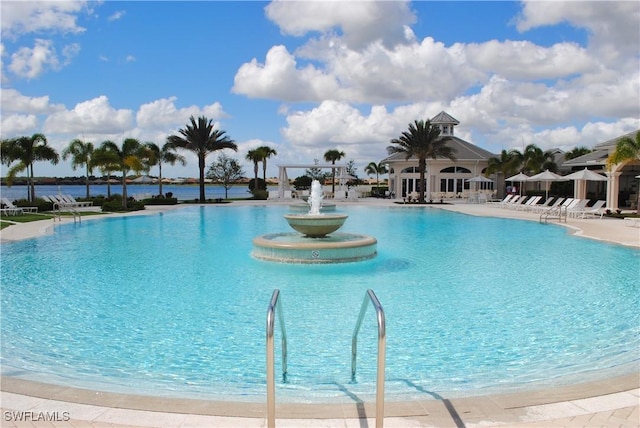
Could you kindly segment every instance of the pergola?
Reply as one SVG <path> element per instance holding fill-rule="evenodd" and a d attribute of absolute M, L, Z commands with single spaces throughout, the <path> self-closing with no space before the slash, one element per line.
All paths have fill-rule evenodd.
<path fill-rule="evenodd" d="M 347 176 L 347 165 L 339 164 L 294 164 L 292 165 L 278 165 L 279 172 L 278 175 L 278 198 L 282 200 L 285 196 L 285 191 L 291 190 L 287 173 L 287 169 L 309 169 L 313 168 L 324 169 L 337 169 L 337 177 L 343 177 Z"/>

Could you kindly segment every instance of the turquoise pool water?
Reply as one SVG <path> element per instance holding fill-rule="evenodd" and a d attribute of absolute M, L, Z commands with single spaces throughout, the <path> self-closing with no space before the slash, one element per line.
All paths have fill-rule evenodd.
<path fill-rule="evenodd" d="M 167 396 L 265 400 L 265 324 L 267 307 L 274 288 L 280 288 L 289 344 L 289 383 L 277 385 L 278 401 L 350 400 L 375 394 L 376 334 L 374 313 L 370 308 L 360 334 L 357 383 L 350 383 L 351 336 L 366 289 L 374 289 L 387 316 L 386 399 L 429 398 L 434 393 L 447 397 L 511 391 L 637 372 L 640 359 L 640 251 L 569 236 L 565 228 L 522 221 L 472 217 L 433 209 L 380 208 L 353 206 L 339 209 L 350 216 L 341 231 L 374 235 L 378 241 L 378 257 L 364 262 L 330 265 L 288 265 L 252 259 L 252 239 L 260 234 L 290 231 L 284 219 L 287 207 L 226 206 L 191 207 L 155 215 L 98 220 L 60 226 L 52 236 L 2 245 L 1 361 L 3 375 L 104 390 Z M 276 372 L 280 370 L 279 337 L 276 333 Z"/>

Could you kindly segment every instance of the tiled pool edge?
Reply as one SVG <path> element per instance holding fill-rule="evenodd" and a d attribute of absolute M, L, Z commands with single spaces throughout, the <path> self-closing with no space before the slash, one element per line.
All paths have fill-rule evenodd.
<path fill-rule="evenodd" d="M 622 393 L 632 393 L 639 401 L 640 374 L 636 373 L 604 380 L 524 392 L 438 400 L 432 399 L 405 401 L 386 401 L 385 406 L 385 417 L 417 417 L 441 414 L 446 406 L 450 414 L 452 410 L 465 419 L 492 415 L 521 413 L 520 409 L 542 407 L 559 403 L 571 402 Z M 110 408 L 169 413 L 251 418 L 264 418 L 266 413 L 266 397 L 264 402 L 215 401 L 211 400 L 167 398 L 104 392 L 55 385 L 6 377 L 0 377 L 0 390 L 4 392 L 50 400 Z M 289 403 L 277 401 L 277 416 L 282 419 L 329 419 L 358 418 L 362 416 L 375 414 L 375 402 L 359 403 L 355 402 L 335 403 Z"/>

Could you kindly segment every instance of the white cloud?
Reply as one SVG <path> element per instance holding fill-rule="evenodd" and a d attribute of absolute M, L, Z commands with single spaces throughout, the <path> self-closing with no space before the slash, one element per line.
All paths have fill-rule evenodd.
<path fill-rule="evenodd" d="M 478 44 L 470 44 L 465 46 L 465 54 L 471 65 L 485 72 L 494 72 L 511 79 L 555 79 L 590 71 L 597 67 L 597 60 L 589 55 L 587 51 L 574 43 L 559 43 L 547 48 L 540 46 L 528 41 L 508 41 L 500 42 L 496 40 Z"/>
<path fill-rule="evenodd" d="M 36 116 L 32 114 L 24 115 L 26 114 L 2 114 L 1 129 L 2 138 L 8 138 L 20 135 L 28 134 L 29 135 L 35 133 L 34 129 L 36 129 L 38 125 L 38 121 Z"/>
<path fill-rule="evenodd" d="M 80 33 L 86 30 L 77 24 L 77 16 L 81 13 L 91 13 L 91 2 L 83 1 L 57 1 L 53 2 L 35 1 L 2 1 L 1 6 L 1 21 L 2 35 L 6 37 L 15 37 L 23 34 L 39 32 Z"/>
<path fill-rule="evenodd" d="M 122 132 L 131 128 L 133 119 L 133 115 L 130 110 L 122 109 L 116 109 L 111 106 L 106 96 L 101 96 L 90 100 L 79 103 L 71 110 L 67 110 L 54 113 L 47 118 L 43 127 L 43 132 L 56 134 L 67 133 L 71 134 L 85 132 L 83 133 L 117 134 Z"/>
<path fill-rule="evenodd" d="M 365 47 L 372 42 L 380 40 L 388 47 L 406 41 L 405 25 L 414 23 L 416 18 L 406 1 L 381 2 L 377 1 L 355 1 L 351 2 L 331 1 L 309 1 L 305 2 L 273 1 L 265 9 L 267 17 L 277 24 L 283 33 L 298 36 L 302 36 L 309 32 L 319 32 L 323 33 L 332 32 L 337 28 L 341 30 L 344 41 L 350 48 L 357 49 Z"/>
<path fill-rule="evenodd" d="M 33 48 L 23 47 L 11 55 L 11 61 L 7 68 L 18 77 L 29 79 L 33 79 L 39 76 L 49 69 L 56 71 L 69 64 L 72 58 L 77 55 L 80 49 L 79 45 L 74 43 L 63 47 L 63 60 L 61 61 L 51 40 L 36 39 Z"/>
<path fill-rule="evenodd" d="M 54 105 L 49 103 L 49 96 L 31 97 L 26 96 L 13 89 L 8 88 L 1 90 L 1 108 L 4 115 L 8 112 L 13 113 L 43 114 L 58 111 L 65 108 L 61 104 Z"/>
<path fill-rule="evenodd" d="M 517 20 L 517 28 L 521 31 L 527 31 L 538 27 L 554 25 L 559 23 L 566 22 L 576 27 L 588 29 L 590 37 L 590 45 L 603 54 L 608 53 L 626 53 L 637 56 L 640 44 L 640 40 L 638 36 L 640 29 L 640 3 L 636 1 L 617 1 L 613 2 L 585 1 L 577 2 L 571 1 L 543 2 L 535 0 L 524 0 L 521 14 Z M 609 59 L 621 59 L 616 54 Z"/>
<path fill-rule="evenodd" d="M 134 62 L 136 61 L 136 57 L 132 55 L 127 55 L 125 59 L 126 62 Z"/>
<path fill-rule="evenodd" d="M 122 10 L 120 10 L 115 12 L 106 19 L 111 22 L 114 21 L 120 20 L 126 13 L 126 11 Z"/>
<path fill-rule="evenodd" d="M 201 108 L 194 105 L 178 109 L 175 105 L 176 97 L 171 97 L 156 100 L 152 102 L 141 105 L 136 115 L 136 122 L 138 127 L 144 129 L 161 129 L 166 130 L 184 126 L 188 121 L 190 116 L 198 117 L 203 115 L 212 120 L 218 120 L 227 116 L 220 103 L 216 102 Z"/>

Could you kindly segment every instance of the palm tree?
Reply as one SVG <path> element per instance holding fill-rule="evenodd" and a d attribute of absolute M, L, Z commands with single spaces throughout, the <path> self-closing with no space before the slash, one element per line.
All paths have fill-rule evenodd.
<path fill-rule="evenodd" d="M 263 180 L 266 187 L 266 179 L 267 159 L 268 159 L 273 155 L 277 155 L 277 154 L 276 150 L 271 148 L 267 146 L 262 146 L 257 149 L 260 153 L 262 157 L 263 169 Z"/>
<path fill-rule="evenodd" d="M 262 156 L 261 152 L 257 149 L 252 149 L 254 150 L 249 150 L 245 158 L 253 163 L 254 169 L 254 180 L 253 189 L 249 190 L 258 190 L 259 186 L 258 185 L 258 178 L 259 164 L 262 160 Z"/>
<path fill-rule="evenodd" d="M 34 180 L 33 163 L 37 161 L 48 161 L 56 165 L 59 161 L 59 156 L 55 149 L 47 145 L 47 139 L 43 134 L 37 133 L 29 137 L 25 136 L 4 140 L 0 144 L 0 158 L 2 163 L 9 166 L 17 160 L 17 164 L 10 168 L 7 174 L 7 184 L 11 185 L 16 175 L 21 172 L 26 170 L 28 175 L 28 192 L 27 199 L 32 202 L 35 200 L 35 189 Z"/>
<path fill-rule="evenodd" d="M 369 175 L 375 174 L 376 176 L 376 187 L 379 188 L 379 175 L 389 173 L 385 164 L 381 163 L 376 164 L 375 162 L 370 162 L 365 168 L 365 172 Z"/>
<path fill-rule="evenodd" d="M 100 158 L 111 162 L 115 162 L 122 173 L 122 205 L 123 209 L 127 209 L 127 195 L 126 178 L 129 170 L 133 170 L 137 173 L 145 169 L 143 161 L 146 155 L 144 148 L 138 140 L 131 138 L 124 139 L 121 149 L 113 141 L 106 141 L 102 143 L 100 149 L 101 151 Z"/>
<path fill-rule="evenodd" d="M 412 157 L 418 157 L 419 177 L 419 202 L 425 203 L 425 188 L 426 158 L 438 159 L 436 157 L 446 157 L 455 161 L 455 149 L 446 145 L 447 138 L 440 137 L 440 128 L 432 125 L 430 121 L 415 120 L 414 123 L 410 123 L 408 130 L 403 132 L 399 138 L 390 140 L 393 146 L 388 146 L 387 150 L 389 154 L 393 154 L 400 153 L 404 154 L 407 160 Z"/>
<path fill-rule="evenodd" d="M 331 165 L 335 165 L 335 162 L 341 159 L 345 156 L 344 152 L 334 149 L 326 151 L 324 155 L 324 160 L 333 164 Z M 332 168 L 332 193 L 335 193 L 335 168 Z"/>
<path fill-rule="evenodd" d="M 111 198 L 111 172 L 119 169 L 119 158 L 117 154 L 107 148 L 116 144 L 108 140 L 102 143 L 99 147 L 95 149 L 91 161 L 92 167 L 98 167 L 104 176 L 105 174 L 107 178 L 107 197 Z"/>
<path fill-rule="evenodd" d="M 607 160 L 607 166 L 610 171 L 616 164 L 625 164 L 629 162 L 640 160 L 640 131 L 638 131 L 633 138 L 626 136 L 621 138 L 617 141 L 615 151 L 608 156 Z M 640 192 L 636 192 L 638 195 L 637 213 L 640 214 Z"/>
<path fill-rule="evenodd" d="M 177 162 L 184 166 L 186 163 L 185 157 L 175 152 L 175 147 L 172 143 L 167 142 L 160 148 L 157 144 L 150 142 L 144 144 L 144 146 L 148 153 L 148 163 L 150 167 L 158 164 L 159 172 L 158 178 L 159 188 L 159 195 L 163 196 L 162 181 L 163 178 L 162 173 L 162 164 L 167 163 L 173 166 Z"/>
<path fill-rule="evenodd" d="M 570 151 L 565 153 L 565 160 L 568 160 L 576 158 L 582 156 L 591 152 L 592 150 L 586 147 L 576 147 Z"/>
<path fill-rule="evenodd" d="M 86 197 L 90 198 L 90 192 L 89 177 L 92 173 L 92 158 L 94 151 L 94 145 L 90 142 L 86 143 L 78 138 L 71 141 L 68 147 L 63 150 L 62 155 L 62 159 L 65 160 L 69 157 L 71 157 L 71 166 L 73 170 L 80 166 L 85 166 L 86 170 L 85 176 L 86 192 Z"/>
<path fill-rule="evenodd" d="M 197 155 L 199 167 L 200 203 L 205 203 L 205 164 L 206 156 L 212 152 L 228 148 L 237 151 L 237 146 L 234 141 L 230 139 L 225 135 L 225 131 L 214 129 L 212 121 L 203 116 L 199 117 L 197 123 L 195 118 L 191 115 L 189 124 L 178 131 L 182 136 L 176 135 L 172 135 L 168 137 L 167 141 L 179 148 L 191 151 Z"/>
<path fill-rule="evenodd" d="M 532 174 L 536 174 L 547 169 L 553 172 L 557 171 L 557 166 L 553 159 L 553 154 L 549 151 L 544 151 L 534 144 L 530 144 L 525 147 L 523 155 L 524 161 L 524 169 Z"/>
<path fill-rule="evenodd" d="M 516 150 L 512 150 L 508 151 L 503 149 L 501 152 L 500 157 L 495 157 L 489 158 L 486 173 L 488 175 L 499 173 L 505 178 L 507 178 L 515 174 L 518 170 L 522 162 L 522 154 Z"/>

